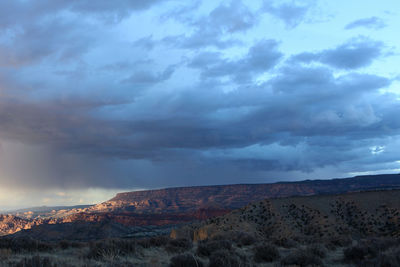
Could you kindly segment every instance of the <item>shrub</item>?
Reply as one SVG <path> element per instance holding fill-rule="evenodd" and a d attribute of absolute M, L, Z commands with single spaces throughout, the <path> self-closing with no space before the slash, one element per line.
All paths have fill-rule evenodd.
<path fill-rule="evenodd" d="M 338 236 L 336 236 L 331 238 L 327 240 L 326 244 L 327 248 L 331 249 L 332 250 L 336 249 L 338 247 L 345 247 L 351 244 L 352 243 L 352 239 L 350 237 L 342 235 Z"/>
<path fill-rule="evenodd" d="M 3 248 L 1 249 L 0 250 L 0 258 L 1 260 L 5 260 L 11 257 L 12 253 L 12 250 L 8 248 Z"/>
<path fill-rule="evenodd" d="M 231 251 L 227 250 L 219 250 L 211 254 L 209 263 L 209 267 L 222 267 L 220 266 L 229 267 L 238 267 L 245 266 L 246 259 L 243 257 L 241 257 L 235 253 Z"/>
<path fill-rule="evenodd" d="M 137 242 L 138 245 L 144 248 L 148 248 L 152 247 L 152 245 L 149 238 L 145 238 L 143 239 L 139 239 Z"/>
<path fill-rule="evenodd" d="M 120 255 L 120 253 L 119 249 L 115 246 L 108 244 L 104 242 L 94 242 L 96 243 L 91 243 L 89 247 L 89 251 L 87 255 L 87 258 L 91 259 L 102 260 L 107 260 L 111 261 L 113 260 Z"/>
<path fill-rule="evenodd" d="M 293 240 L 285 238 L 279 238 L 281 239 L 277 239 L 273 241 L 274 244 L 280 247 L 287 248 L 292 248 L 297 246 L 297 242 Z"/>
<path fill-rule="evenodd" d="M 27 238 L 0 238 L 0 248 L 10 249 L 14 252 L 20 253 L 21 252 L 42 252 L 49 251 L 53 250 L 53 246 L 49 243 L 44 242 Z"/>
<path fill-rule="evenodd" d="M 171 258 L 170 265 L 170 267 L 202 267 L 203 265 L 203 263 L 193 255 L 191 254 L 181 254 Z"/>
<path fill-rule="evenodd" d="M 400 242 L 399 239 L 394 238 L 390 237 L 384 237 L 380 238 L 371 238 L 364 240 L 361 242 L 362 244 L 376 248 L 378 250 L 386 250 L 390 248 L 400 246 Z"/>
<path fill-rule="evenodd" d="M 314 244 L 310 246 L 305 249 L 310 253 L 320 258 L 325 258 L 326 256 L 326 250 L 322 245 L 316 244 Z"/>
<path fill-rule="evenodd" d="M 384 253 L 381 253 L 378 257 L 374 265 L 376 266 L 389 267 L 396 267 L 400 266 L 400 248 L 393 248 L 391 249 L 390 249 Z"/>
<path fill-rule="evenodd" d="M 357 263 L 361 262 L 367 259 L 374 258 L 378 255 L 378 250 L 374 247 L 363 244 L 364 245 L 359 245 L 348 248 L 344 250 L 344 261 L 348 262 Z"/>
<path fill-rule="evenodd" d="M 248 233 L 240 232 L 235 235 L 234 240 L 237 244 L 239 247 L 244 246 L 248 246 L 253 244 L 256 242 L 256 238 Z"/>
<path fill-rule="evenodd" d="M 154 237 L 146 238 L 138 240 L 137 243 L 139 245 L 143 247 L 143 248 L 158 247 L 165 246 L 170 240 L 171 239 L 167 236 L 156 236 Z"/>
<path fill-rule="evenodd" d="M 275 246 L 268 244 L 265 244 L 257 246 L 254 249 L 254 257 L 257 262 L 271 262 L 276 260 L 280 258 L 280 254 L 278 250 Z"/>
<path fill-rule="evenodd" d="M 231 242 L 226 240 L 213 240 L 209 241 L 203 241 L 198 243 L 197 252 L 198 255 L 205 256 L 210 256 L 212 252 L 223 249 L 226 250 L 230 250 L 232 247 Z"/>
<path fill-rule="evenodd" d="M 167 236 L 154 236 L 156 237 L 151 237 L 149 241 L 150 245 L 155 247 L 159 247 L 164 246 L 170 241 L 170 238 Z"/>
<path fill-rule="evenodd" d="M 15 266 L 18 267 L 28 267 L 26 266 L 33 267 L 54 267 L 57 265 L 52 263 L 49 257 L 40 257 L 39 255 L 35 255 L 37 256 L 34 256 L 27 258 L 26 257 L 20 260 Z"/>
<path fill-rule="evenodd" d="M 192 248 L 193 244 L 191 243 L 193 242 L 187 239 L 181 238 L 179 239 L 173 239 L 169 240 L 169 241 L 165 248 L 166 251 L 172 253 L 178 253 L 186 251 Z"/>
<path fill-rule="evenodd" d="M 323 266 L 323 262 L 320 258 L 309 251 L 307 250 L 299 249 L 292 252 L 281 260 L 281 264 L 284 265 L 297 265 L 301 267 L 310 266 Z"/>
<path fill-rule="evenodd" d="M 105 240 L 89 243 L 89 251 L 87 255 L 88 259 L 95 259 L 99 260 L 103 259 L 108 260 L 114 260 L 116 257 L 124 255 L 131 255 L 136 253 L 136 245 L 135 240 L 115 239 L 111 239 L 109 240 Z"/>
<path fill-rule="evenodd" d="M 232 235 L 231 233 L 221 233 L 217 234 L 211 237 L 210 239 L 213 240 L 228 240 L 232 241 L 233 240 Z"/>
<path fill-rule="evenodd" d="M 64 250 L 70 248 L 81 248 L 85 245 L 84 244 L 80 242 L 65 240 L 63 240 L 58 243 L 58 247 Z"/>

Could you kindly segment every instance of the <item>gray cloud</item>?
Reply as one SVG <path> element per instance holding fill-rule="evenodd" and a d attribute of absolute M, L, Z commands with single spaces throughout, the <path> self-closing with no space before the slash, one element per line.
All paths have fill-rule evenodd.
<path fill-rule="evenodd" d="M 205 15 L 199 13 L 209 9 L 209 4 L 175 2 L 164 15 L 164 1 L 122 1 L 120 6 L 106 1 L 15 1 L 0 5 L 0 184 L 34 188 L 60 187 L 71 188 L 91 187 L 122 188 L 245 182 L 264 182 L 272 177 L 294 179 L 321 175 L 397 167 L 400 131 L 398 95 L 383 92 L 395 82 L 394 74 L 374 74 L 374 68 L 354 71 L 368 66 L 384 55 L 384 43 L 363 37 L 353 39 L 333 48 L 320 47 L 317 51 L 302 52 L 289 58 L 285 51 L 303 51 L 295 44 L 288 44 L 283 33 L 282 41 L 267 39 L 270 33 L 256 27 L 263 13 L 267 12 L 284 21 L 291 34 L 302 28 L 294 29 L 299 23 L 310 19 L 311 5 L 267 4 L 264 10 L 254 11 L 254 7 L 235 1 L 220 3 Z M 133 19 L 121 22 L 135 12 L 144 11 L 136 16 L 156 23 L 148 28 L 133 29 L 138 22 Z"/>
<path fill-rule="evenodd" d="M 288 29 L 294 28 L 304 21 L 312 5 L 312 4 L 306 2 L 299 5 L 293 3 L 285 3 L 277 5 L 272 3 L 272 1 L 264 1 L 264 10 L 275 17 L 282 20 Z"/>
<path fill-rule="evenodd" d="M 217 7 L 206 16 L 194 19 L 185 19 L 184 22 L 195 30 L 191 35 L 187 35 L 171 36 L 163 39 L 163 42 L 170 45 L 182 47 L 188 49 L 195 49 L 205 47 L 214 46 L 220 48 L 224 48 L 241 43 L 230 35 L 246 31 L 253 27 L 258 21 L 257 16 L 245 5 L 240 1 L 231 1 L 228 5 L 222 4 Z"/>
<path fill-rule="evenodd" d="M 307 63 L 315 61 L 323 63 L 329 65 L 333 67 L 345 69 L 355 69 L 368 66 L 376 59 L 383 55 L 382 51 L 384 47 L 383 43 L 378 41 L 374 41 L 367 38 L 356 38 L 358 39 L 353 39 L 333 49 L 329 49 L 314 53 L 307 52 L 299 54 L 293 57 L 292 60 L 296 62 L 303 62 Z"/>
<path fill-rule="evenodd" d="M 0 31 L 5 34 L 0 44 L 0 66 L 4 67 L 9 66 L 18 67 L 22 65 L 31 64 L 44 59 L 56 60 L 78 60 L 95 42 L 100 36 L 97 36 L 99 29 L 91 23 L 85 20 L 81 20 L 82 16 L 92 16 L 99 21 L 109 23 L 116 23 L 129 16 L 135 11 L 146 9 L 157 3 L 166 2 L 161 0 L 131 1 L 119 1 L 118 5 L 105 0 L 97 1 L 67 1 L 63 0 L 57 1 L 44 0 L 38 1 L 29 1 L 14 1 L 11 3 L 0 3 Z"/>
<path fill-rule="evenodd" d="M 237 83 L 249 82 L 254 74 L 260 74 L 269 70 L 275 66 L 281 58 L 283 54 L 278 51 L 278 43 L 274 40 L 264 40 L 259 42 L 250 48 L 246 56 L 237 60 L 231 60 L 223 59 L 219 53 L 214 53 L 206 52 L 198 54 L 187 66 L 201 70 L 201 76 L 206 79 L 209 78 L 216 78 L 226 76 L 233 78 Z"/>
<path fill-rule="evenodd" d="M 73 22 L 52 19 L 36 23 L 35 22 L 25 26 L 21 32 L 16 32 L 13 37 L 9 40 L 8 44 L 0 44 L 0 66 L 12 66 L 16 67 L 33 63 L 49 57 L 59 61 L 75 60 L 82 54 L 86 52 L 93 36 L 88 35 L 82 36 L 81 31 L 89 29 L 87 27 Z"/>
<path fill-rule="evenodd" d="M 400 135 L 400 124 L 393 121 L 393 115 L 400 110 L 399 104 L 377 94 L 377 90 L 390 85 L 390 80 L 379 76 L 363 74 L 348 74 L 335 78 L 329 69 L 287 66 L 274 78 L 257 87 L 244 87 L 228 94 L 211 90 L 203 90 L 202 95 L 196 94 L 196 88 L 181 93 L 159 94 L 151 102 L 162 103 L 158 110 L 153 110 L 153 103 L 137 99 L 132 105 L 132 118 L 125 120 L 95 118 L 91 114 L 99 107 L 118 104 L 103 102 L 87 103 L 71 100 L 66 104 L 3 102 L 0 111 L 1 139 L 23 142 L 28 145 L 39 144 L 61 153 L 72 153 L 68 162 L 78 168 L 79 158 L 92 155 L 99 160 L 117 158 L 105 173 L 112 173 L 119 161 L 138 162 L 136 166 L 154 165 L 157 172 L 180 170 L 176 164 L 183 160 L 192 166 L 192 171 L 197 171 L 215 161 L 225 165 L 229 174 L 235 170 L 239 176 L 253 168 L 260 171 L 298 171 L 309 172 L 315 169 L 364 158 L 362 147 L 369 152 L 370 140 Z M 124 174 L 120 179 L 114 180 L 115 186 L 126 186 L 129 180 Z M 149 114 L 148 118 L 135 116 L 135 107 Z M 97 177 L 97 184 L 107 186 L 107 179 Z M 183 175 L 177 174 L 171 183 L 182 181 Z M 90 172 L 91 178 L 98 172 Z M 50 153 L 56 160 L 57 154 Z M 189 174 L 187 169 L 181 173 Z M 60 156 L 59 161 L 65 160 Z"/>
<path fill-rule="evenodd" d="M 146 9 L 157 3 L 165 2 L 168 0 L 139 0 L 135 1 L 123 0 L 119 1 L 117 6 L 116 4 L 106 0 L 100 0 L 95 2 L 87 0 L 80 1 L 78 0 L 57 0 L 59 1 L 45 0 L 36 1 L 30 0 L 25 1 L 14 1 L 10 3 L 2 2 L 0 5 L 0 28 L 4 28 L 13 27 L 17 25 L 28 25 L 33 21 L 35 22 L 47 17 L 53 17 L 64 11 L 68 11 L 79 14 L 92 15 L 106 22 L 118 22 L 132 13 L 130 12 Z"/>
<path fill-rule="evenodd" d="M 150 71 L 138 70 L 131 75 L 131 76 L 127 78 L 122 81 L 124 83 L 128 83 L 134 85 L 143 86 L 147 86 L 152 85 L 168 80 L 172 75 L 174 71 L 175 67 L 176 66 L 169 66 L 163 71 L 158 73 L 154 73 Z"/>
<path fill-rule="evenodd" d="M 153 38 L 150 34 L 150 36 L 144 37 L 137 40 L 133 43 L 133 46 L 136 47 L 141 47 L 147 50 L 152 50 L 155 46 L 157 42 L 158 41 L 153 40 Z"/>
<path fill-rule="evenodd" d="M 365 18 L 353 21 L 345 26 L 345 29 L 348 30 L 357 28 L 362 27 L 370 29 L 374 29 L 377 30 L 386 27 L 386 25 L 382 19 L 377 17 L 371 17 L 369 18 Z"/>

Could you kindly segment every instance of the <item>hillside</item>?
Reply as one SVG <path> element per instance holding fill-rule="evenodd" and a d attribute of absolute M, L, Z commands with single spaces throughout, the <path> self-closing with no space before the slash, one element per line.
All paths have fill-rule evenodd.
<path fill-rule="evenodd" d="M 202 223 L 185 227 L 173 232 L 172 236 L 176 237 L 189 235 L 196 241 L 211 238 L 215 236 L 232 232 L 245 232 L 260 239 L 278 240 L 291 239 L 304 240 L 308 238 L 317 239 L 327 239 L 340 236 L 349 236 L 355 239 L 367 237 L 381 236 L 400 237 L 400 190 L 386 190 L 382 191 L 359 192 L 336 195 L 325 195 L 302 197 L 294 197 L 271 199 L 254 202 L 242 208 L 220 217 L 209 219 Z"/>

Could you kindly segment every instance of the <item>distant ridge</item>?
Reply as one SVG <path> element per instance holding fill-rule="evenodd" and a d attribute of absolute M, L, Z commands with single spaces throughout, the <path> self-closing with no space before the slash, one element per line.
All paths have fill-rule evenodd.
<path fill-rule="evenodd" d="M 310 180 L 294 182 L 285 182 L 265 184 L 248 184 L 184 187 L 119 193 L 112 199 L 95 205 L 83 208 L 68 208 L 59 210 L 30 212 L 21 212 L 14 215 L 0 216 L 0 235 L 12 234 L 21 230 L 34 228 L 40 225 L 70 223 L 99 223 L 104 222 L 121 224 L 125 227 L 133 227 L 175 225 L 185 223 L 204 220 L 212 217 L 224 215 L 235 209 L 242 208 L 250 203 L 267 199 L 280 199 L 285 197 L 342 194 L 352 192 L 400 189 L 400 174 L 387 174 L 385 175 L 378 175 L 358 176 L 351 178 L 324 180 Z M 39 229 L 47 230 L 45 226 Z"/>
<path fill-rule="evenodd" d="M 81 209 L 89 207 L 93 205 L 76 205 L 72 206 L 41 206 L 25 208 L 8 210 L 5 212 L 9 214 L 14 214 L 28 212 L 38 212 L 36 213 L 43 212 L 50 212 L 54 210 L 57 211 L 61 210 L 74 209 Z"/>
<path fill-rule="evenodd" d="M 362 188 L 381 189 L 385 186 L 391 187 L 392 186 L 400 188 L 400 174 L 380 174 L 376 175 L 363 175 L 345 178 L 319 179 L 309 179 L 297 181 L 281 181 L 270 183 L 246 183 L 232 184 L 210 185 L 192 186 L 174 187 L 170 187 L 157 189 L 153 189 L 133 191 L 117 193 L 116 196 L 109 200 L 110 201 L 120 200 L 125 196 L 132 194 L 137 194 L 164 191 L 173 190 L 177 190 L 185 188 L 192 188 L 205 189 L 218 187 L 241 186 L 254 186 L 277 185 L 298 184 L 333 185 L 338 185 L 336 184 L 345 185 L 356 184 L 361 182 L 363 183 Z M 377 179 L 382 179 L 382 181 L 377 181 Z"/>
<path fill-rule="evenodd" d="M 169 212 L 193 210 L 210 205 L 231 209 L 240 208 L 253 201 L 262 200 L 266 198 L 273 198 L 295 196 L 303 196 L 325 194 L 337 194 L 349 192 L 372 190 L 393 189 L 400 188 L 400 174 L 385 174 L 381 175 L 375 175 L 357 176 L 350 178 L 346 178 L 326 180 L 308 180 L 293 182 L 283 182 L 264 184 L 247 184 L 225 185 L 182 187 L 119 193 L 113 198 L 106 202 L 101 204 L 105 209 L 107 206 L 123 209 L 129 207 L 130 210 L 138 212 L 153 212 L 158 211 Z"/>

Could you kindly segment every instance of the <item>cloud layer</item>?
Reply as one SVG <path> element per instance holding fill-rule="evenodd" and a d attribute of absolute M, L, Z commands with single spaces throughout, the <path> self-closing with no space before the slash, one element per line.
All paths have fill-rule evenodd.
<path fill-rule="evenodd" d="M 349 173 L 399 169 L 399 159 L 396 152 L 400 147 L 399 97 L 396 91 L 398 73 L 389 67 L 396 48 L 389 40 L 355 32 L 359 27 L 382 28 L 384 24 L 376 17 L 350 22 L 345 28 L 355 31 L 354 35 L 339 34 L 340 40 L 327 45 L 315 36 L 314 45 L 303 46 L 301 37 L 294 43 L 291 36 L 308 34 L 310 28 L 327 22 L 313 22 L 311 9 L 317 5 L 261 1 L 250 4 L 238 1 L 181 3 L 170 1 L 123 1 L 118 5 L 104 1 L 16 1 L 0 5 L 0 185 L 16 188 L 26 187 L 35 188 L 126 188 L 270 181 L 325 176 L 345 176 Z M 336 29 L 341 33 L 344 24 L 341 20 Z M 386 60 L 387 70 L 378 62 Z M 277 25 L 276 17 L 284 23 Z"/>

